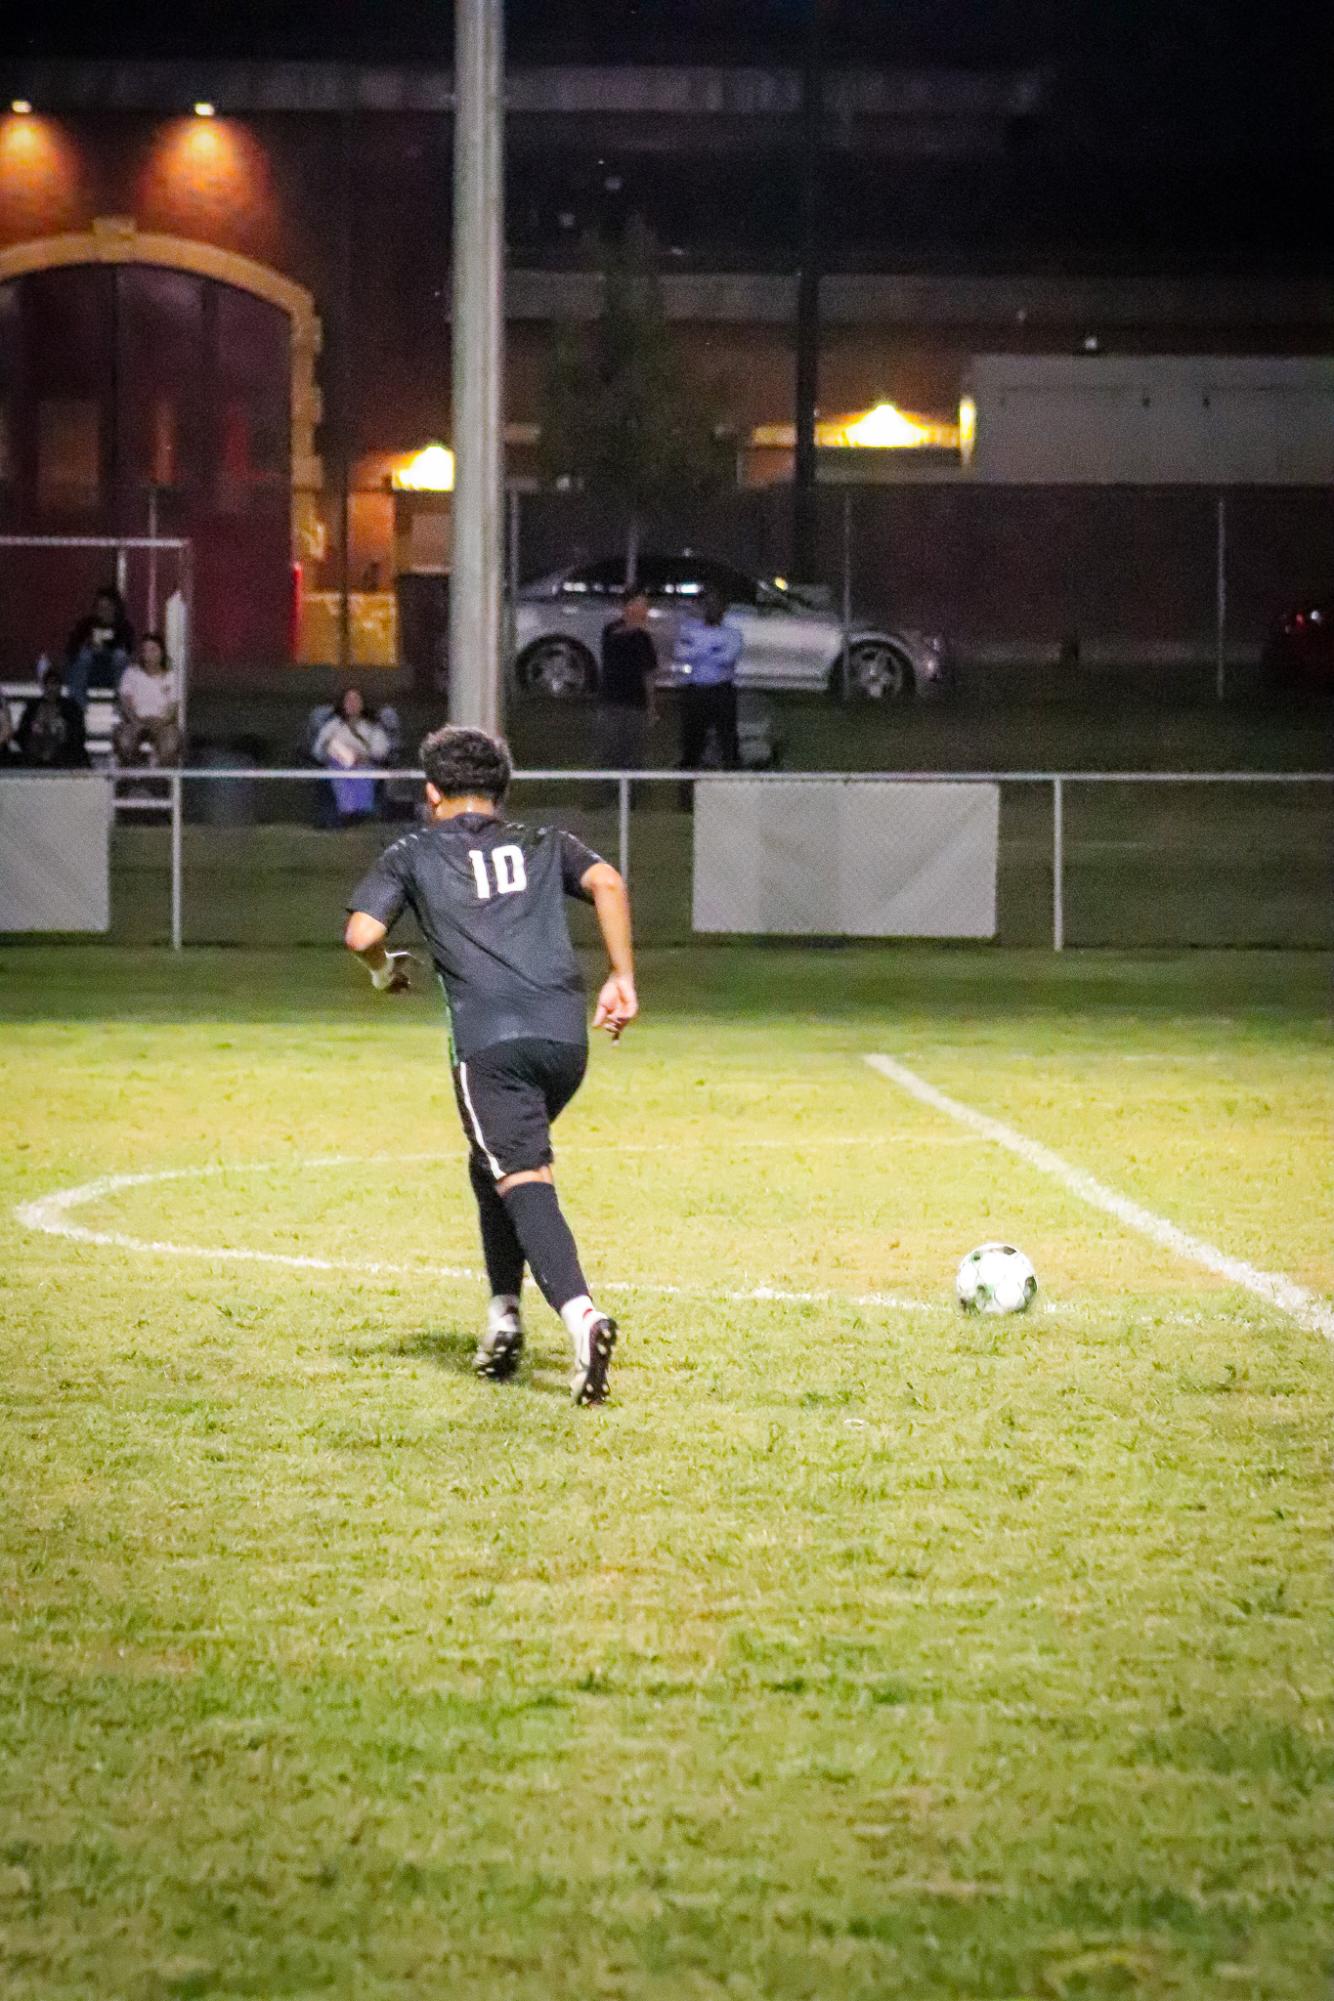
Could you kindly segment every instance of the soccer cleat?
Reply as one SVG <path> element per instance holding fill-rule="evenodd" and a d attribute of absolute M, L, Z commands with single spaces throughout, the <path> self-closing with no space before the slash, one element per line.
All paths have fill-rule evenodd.
<path fill-rule="evenodd" d="M 473 1360 L 474 1371 L 481 1377 L 498 1382 L 509 1380 L 517 1372 L 524 1347 L 523 1327 L 517 1314 L 511 1314 L 490 1325 L 480 1338 Z"/>
<path fill-rule="evenodd" d="M 605 1401 L 608 1393 L 608 1371 L 617 1336 L 617 1322 L 605 1317 L 596 1317 L 587 1321 L 575 1339 L 575 1368 L 571 1381 L 572 1401 L 578 1405 L 593 1405 Z"/>

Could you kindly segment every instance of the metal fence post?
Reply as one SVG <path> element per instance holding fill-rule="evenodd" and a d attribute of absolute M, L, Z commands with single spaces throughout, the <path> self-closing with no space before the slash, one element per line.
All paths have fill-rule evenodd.
<path fill-rule="evenodd" d="M 618 836 L 619 870 L 623 879 L 629 882 L 631 782 L 627 774 L 623 772 L 618 777 Z"/>
<path fill-rule="evenodd" d="M 1227 542 L 1226 497 L 1219 493 L 1216 504 L 1216 699 L 1221 703 L 1225 698 L 1227 599 Z"/>
<path fill-rule="evenodd" d="M 182 950 L 183 943 L 183 797 L 182 778 L 179 769 L 170 773 L 170 798 L 171 820 L 170 843 L 171 875 L 171 946 L 174 951 Z"/>
<path fill-rule="evenodd" d="M 521 532 L 520 491 L 512 481 L 507 488 L 506 545 L 506 582 L 504 608 L 502 657 L 497 694 L 497 711 L 503 728 L 508 697 L 516 685 L 513 672 L 517 651 L 517 609 L 521 564 Z"/>
<path fill-rule="evenodd" d="M 1053 876 L 1052 939 L 1054 951 L 1061 952 L 1064 948 L 1064 881 L 1063 778 L 1055 775 L 1052 782 L 1053 826 Z"/>
<path fill-rule="evenodd" d="M 849 697 L 849 644 L 852 621 L 852 491 L 845 488 L 843 499 L 842 538 L 842 586 L 841 609 L 842 635 L 842 695 L 845 702 Z"/>

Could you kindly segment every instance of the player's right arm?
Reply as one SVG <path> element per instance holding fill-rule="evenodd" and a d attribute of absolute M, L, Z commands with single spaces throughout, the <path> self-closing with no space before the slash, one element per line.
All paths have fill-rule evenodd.
<path fill-rule="evenodd" d="M 388 928 L 377 919 L 364 912 L 354 910 L 349 916 L 344 935 L 345 945 L 365 964 L 375 988 L 390 992 L 406 991 L 410 985 L 408 970 L 410 955 L 407 951 L 388 952 L 384 943 Z"/>
<path fill-rule="evenodd" d="M 402 847 L 396 843 L 371 869 L 354 891 L 344 932 L 344 945 L 364 963 L 375 987 L 381 991 L 402 992 L 410 986 L 408 971 L 411 955 L 405 951 L 389 952 L 384 945 L 388 932 L 401 913 L 405 900 Z"/>
<path fill-rule="evenodd" d="M 592 901 L 608 957 L 610 972 L 600 990 L 594 1014 L 594 1028 L 605 1028 L 615 1041 L 639 1011 L 635 983 L 630 903 L 627 886 L 617 870 L 601 859 L 588 868 L 580 879 L 580 888 Z"/>

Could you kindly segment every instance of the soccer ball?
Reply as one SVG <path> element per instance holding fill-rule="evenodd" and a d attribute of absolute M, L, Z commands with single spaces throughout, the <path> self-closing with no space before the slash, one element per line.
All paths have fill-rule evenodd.
<path fill-rule="evenodd" d="M 1021 1251 L 1010 1245 L 989 1242 L 970 1252 L 961 1262 L 956 1277 L 956 1294 L 964 1311 L 1006 1314 L 1026 1311 L 1037 1292 L 1037 1279 L 1032 1263 Z"/>

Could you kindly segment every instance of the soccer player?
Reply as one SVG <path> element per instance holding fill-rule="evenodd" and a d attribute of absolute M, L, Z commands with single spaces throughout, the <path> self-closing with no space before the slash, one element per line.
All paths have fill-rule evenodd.
<path fill-rule="evenodd" d="M 604 1401 L 617 1324 L 594 1305 L 554 1186 L 550 1126 L 582 1083 L 588 1051 L 584 987 L 569 935 L 563 898 L 572 895 L 593 903 L 611 966 L 597 999 L 593 1023 L 617 1039 L 637 1013 L 628 893 L 618 872 L 567 831 L 513 825 L 501 817 L 512 768 L 505 743 L 477 729 L 450 726 L 425 737 L 420 749 L 431 821 L 393 843 L 353 892 L 344 942 L 364 962 L 377 989 L 392 993 L 407 987 L 408 953 L 387 951 L 385 937 L 405 906 L 411 908 L 430 950 L 446 996 L 455 1092 L 470 1151 L 469 1167 L 492 1297 L 473 1367 L 497 1382 L 515 1374 L 525 1342 L 519 1297 L 525 1263 L 568 1331 L 574 1347 L 573 1401 L 589 1405 Z"/>

